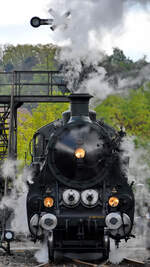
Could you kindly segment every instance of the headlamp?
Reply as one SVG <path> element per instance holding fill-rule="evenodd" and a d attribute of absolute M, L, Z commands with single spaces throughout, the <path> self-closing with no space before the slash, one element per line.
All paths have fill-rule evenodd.
<path fill-rule="evenodd" d="M 63 194 L 63 199 L 64 203 L 71 207 L 76 205 L 78 204 L 80 199 L 80 195 L 78 191 L 74 189 L 68 189 L 64 191 Z"/>
<path fill-rule="evenodd" d="M 77 148 L 75 151 L 75 157 L 79 159 L 80 158 L 84 158 L 85 156 L 85 150 L 82 148 Z"/>
<path fill-rule="evenodd" d="M 98 192 L 96 190 L 92 189 L 86 189 L 88 190 L 84 190 L 81 194 L 81 199 L 83 203 L 84 204 L 89 207 L 92 207 L 96 205 L 98 201 Z"/>
<path fill-rule="evenodd" d="M 117 207 L 119 203 L 119 199 L 116 197 L 112 197 L 114 196 L 110 197 L 108 202 L 111 207 Z"/>
<path fill-rule="evenodd" d="M 47 207 L 52 207 L 54 205 L 54 201 L 52 197 L 48 197 L 44 198 L 44 206 Z"/>

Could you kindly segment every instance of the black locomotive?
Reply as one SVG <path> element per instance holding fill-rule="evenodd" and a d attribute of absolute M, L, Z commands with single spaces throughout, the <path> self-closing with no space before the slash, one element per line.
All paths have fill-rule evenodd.
<path fill-rule="evenodd" d="M 108 258 L 110 249 L 110 238 L 114 239 L 117 245 L 121 239 L 129 240 L 133 224 L 134 214 L 134 197 L 132 189 L 132 185 L 128 184 L 125 168 L 128 160 L 123 158 L 120 146 L 122 138 L 124 135 L 123 131 L 118 132 L 103 122 L 96 120 L 96 113 L 93 111 L 89 111 L 89 100 L 91 96 L 87 94 L 73 94 L 69 96 L 71 104 L 70 110 L 63 113 L 62 119 L 57 120 L 39 129 L 35 134 L 31 143 L 32 151 L 33 184 L 29 184 L 29 191 L 27 197 L 27 211 L 28 223 L 30 231 L 34 240 L 39 240 L 47 242 L 49 259 L 53 260 L 62 255 L 72 258 L 85 259 L 93 259 Z"/>

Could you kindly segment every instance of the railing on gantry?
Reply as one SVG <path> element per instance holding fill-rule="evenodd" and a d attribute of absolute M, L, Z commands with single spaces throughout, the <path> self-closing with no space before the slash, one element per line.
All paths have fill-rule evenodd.
<path fill-rule="evenodd" d="M 12 86 L 14 86 L 14 96 L 37 96 L 49 96 L 64 95 L 68 92 L 67 85 L 67 84 L 64 79 L 62 74 L 58 71 L 14 71 L 12 72 L 0 72 L 0 95 L 10 95 L 12 90 Z"/>
<path fill-rule="evenodd" d="M 23 103 L 40 102 L 67 102 L 70 100 L 67 98 L 68 92 L 67 85 L 63 78 L 63 74 L 58 71 L 15 71 L 11 72 L 0 72 L 0 162 L 6 157 L 17 158 L 17 110 Z"/>
<path fill-rule="evenodd" d="M 67 85 L 63 78 L 63 74 L 58 71 L 15 71 L 11 72 L 0 72 L 0 167 L 5 158 L 17 159 L 17 110 L 23 103 L 38 102 L 70 102 L 67 96 L 69 92 L 67 88 Z M 5 185 L 4 194 L 7 195 L 8 187 L 8 180 L 9 179 L 5 178 Z M 2 176 L 0 168 L 0 177 Z"/>

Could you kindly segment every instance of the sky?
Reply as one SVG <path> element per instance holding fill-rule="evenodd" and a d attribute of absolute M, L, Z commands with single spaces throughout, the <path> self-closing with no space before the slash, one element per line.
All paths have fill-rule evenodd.
<path fill-rule="evenodd" d="M 15 45 L 20 44 L 36 44 L 57 43 L 55 36 L 55 30 L 53 33 L 48 26 L 43 26 L 36 28 L 31 27 L 30 23 L 30 19 L 34 16 L 38 16 L 41 18 L 51 18 L 47 11 L 50 7 L 50 0 L 1 0 L 0 11 L 0 44 L 11 44 Z M 134 60 L 137 60 L 147 54 L 147 60 L 150 61 L 150 13 L 138 6 L 133 8 L 132 8 L 124 20 L 124 27 L 123 31 L 118 34 L 112 36 L 111 34 L 107 33 L 103 39 L 98 41 L 93 39 L 93 43 L 99 45 L 99 43 L 103 43 L 103 48 L 108 54 L 112 53 L 112 47 L 118 47 L 123 50 L 126 56 Z M 76 25 L 79 27 L 81 25 Z"/>

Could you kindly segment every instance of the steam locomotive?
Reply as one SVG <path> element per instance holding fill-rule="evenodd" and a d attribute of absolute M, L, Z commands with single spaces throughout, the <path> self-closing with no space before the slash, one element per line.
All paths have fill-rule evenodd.
<path fill-rule="evenodd" d="M 131 232 L 134 218 L 134 198 L 132 186 L 128 184 L 127 177 L 125 170 L 128 163 L 128 159 L 123 157 L 121 146 L 121 142 L 124 135 L 123 131 L 118 132 L 108 125 L 103 122 L 96 119 L 96 112 L 89 110 L 89 101 L 91 97 L 89 94 L 72 94 L 68 97 L 70 101 L 70 110 L 63 113 L 61 118 L 39 129 L 34 135 L 30 146 L 32 153 L 32 161 L 31 166 L 33 170 L 33 182 L 29 184 L 29 189 L 27 197 L 27 210 L 28 226 L 34 241 L 39 240 L 46 242 L 50 261 L 57 260 L 62 255 L 69 258 L 87 260 L 108 259 L 110 250 L 110 238 L 114 239 L 117 246 L 122 238 L 127 241 L 131 236 Z"/>

